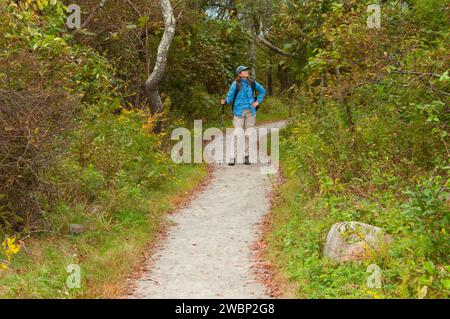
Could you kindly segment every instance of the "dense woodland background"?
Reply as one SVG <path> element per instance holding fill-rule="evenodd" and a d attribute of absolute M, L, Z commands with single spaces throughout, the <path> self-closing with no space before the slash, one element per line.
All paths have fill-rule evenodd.
<path fill-rule="evenodd" d="M 73 0 L 5 0 L 0 11 L 0 233 L 6 238 L 16 237 L 23 247 L 0 275 L 0 295 L 20 297 L 59 297 L 114 296 L 121 290 L 115 283 L 130 271 L 170 205 L 167 191 L 184 192 L 206 175 L 204 166 L 179 167 L 170 161 L 170 134 L 173 127 L 192 126 L 193 119 L 202 119 L 209 125 L 218 125 L 220 97 L 225 94 L 238 65 L 255 65 L 255 78 L 267 88 L 269 96 L 259 116 L 260 120 L 290 118 L 281 142 L 282 167 L 286 182 L 278 190 L 271 232 L 268 237 L 271 259 L 276 261 L 277 269 L 292 283 L 297 297 L 448 298 L 449 290 L 449 130 L 449 1 L 441 0 L 381 1 L 349 0 L 171 0 L 176 22 L 175 33 L 159 90 L 164 109 L 155 113 L 146 96 L 145 83 L 152 71 L 165 25 L 158 0 Z M 357 220 L 384 228 L 394 239 L 389 248 L 361 265 L 333 265 L 320 255 L 328 228 L 335 222 Z M 58 288 L 66 274 L 63 266 L 72 261 L 84 264 L 86 273 L 84 289 L 74 292 Z M 365 285 L 367 264 L 375 263 L 383 269 L 383 289 L 370 289 Z M 82 29 L 68 30 L 66 5 L 77 3 L 82 9 Z M 381 4 L 381 29 L 367 29 L 367 6 L 374 2 Z M 70 223 L 82 223 L 87 229 L 82 238 L 66 235 Z"/>

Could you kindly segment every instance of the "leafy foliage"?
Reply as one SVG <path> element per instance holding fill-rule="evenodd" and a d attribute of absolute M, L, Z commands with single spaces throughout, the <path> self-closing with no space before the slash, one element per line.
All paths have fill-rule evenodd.
<path fill-rule="evenodd" d="M 408 8 L 395 1 L 382 3 L 382 29 L 367 29 L 365 22 L 367 1 L 325 2 L 297 4 L 306 8 L 301 14 L 302 21 L 321 25 L 316 29 L 307 29 L 305 46 L 311 56 L 295 76 L 303 81 L 294 85 L 294 90 L 299 97 L 294 105 L 297 114 L 284 136 L 282 147 L 288 183 L 281 191 L 282 198 L 273 236 L 273 252 L 282 252 L 281 265 L 294 282 L 298 283 L 298 295 L 312 297 L 448 297 L 449 209 L 448 178 L 448 83 L 446 74 L 448 69 L 448 31 L 445 26 L 446 7 L 443 1 L 413 1 Z M 327 233 L 333 223 L 354 220 L 365 222 L 386 229 L 394 239 L 388 250 L 359 265 L 330 265 L 320 254 Z M 375 263 L 383 269 L 383 288 L 379 291 L 367 289 L 365 269 L 369 263 Z M 294 20 L 295 14 L 285 6 L 284 17 Z M 313 12 L 321 11 L 321 19 L 315 20 Z"/>
<path fill-rule="evenodd" d="M 48 231 L 52 213 L 59 204 L 74 205 L 81 201 L 92 204 L 103 203 L 106 208 L 118 192 L 128 192 L 128 188 L 144 190 L 156 188 L 172 169 L 168 156 L 161 149 L 161 137 L 150 133 L 148 126 L 151 116 L 142 110 L 128 111 L 122 107 L 123 98 L 118 89 L 122 82 L 116 79 L 114 67 L 103 57 L 90 48 L 71 45 L 71 35 L 57 35 L 65 18 L 65 10 L 59 1 L 38 2 L 29 1 L 20 5 L 10 4 L 8 14 L 3 16 L 1 27 L 7 36 L 3 38 L 2 71 L 1 119 L 2 123 L 2 208 L 1 212 L 2 224 L 6 229 Z M 28 44 L 25 48 L 18 43 Z"/>

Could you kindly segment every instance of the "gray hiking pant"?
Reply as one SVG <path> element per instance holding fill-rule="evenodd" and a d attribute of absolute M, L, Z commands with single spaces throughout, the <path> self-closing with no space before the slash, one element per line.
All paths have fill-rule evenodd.
<path fill-rule="evenodd" d="M 239 132 L 243 129 L 245 133 L 245 147 L 244 156 L 249 156 L 250 137 L 254 134 L 254 130 L 247 130 L 248 128 L 252 128 L 255 126 L 255 122 L 256 116 L 252 116 L 251 111 L 249 110 L 244 110 L 242 116 L 243 117 L 234 116 L 233 121 L 234 130 L 233 137 L 233 143 L 232 141 L 233 148 L 231 154 L 231 158 L 234 159 L 236 158 L 237 148 L 237 143 L 238 141 L 237 136 Z"/>

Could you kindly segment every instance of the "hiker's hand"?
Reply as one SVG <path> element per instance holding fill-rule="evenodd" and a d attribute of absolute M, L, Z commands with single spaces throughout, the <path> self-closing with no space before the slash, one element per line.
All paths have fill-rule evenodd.
<path fill-rule="evenodd" d="M 252 106 L 254 108 L 256 108 L 259 104 L 259 102 L 257 101 L 253 103 Z"/>
<path fill-rule="evenodd" d="M 226 104 L 226 100 L 225 99 L 221 99 L 221 105 L 225 105 Z"/>

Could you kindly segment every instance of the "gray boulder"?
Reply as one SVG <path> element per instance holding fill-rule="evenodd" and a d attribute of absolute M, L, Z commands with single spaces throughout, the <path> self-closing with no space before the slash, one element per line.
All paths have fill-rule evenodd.
<path fill-rule="evenodd" d="M 358 222 L 353 221 L 351 222 L 340 222 L 333 225 L 328 233 L 326 243 L 323 250 L 324 255 L 333 260 L 340 263 L 348 261 L 357 261 L 365 259 L 376 253 L 389 242 L 390 238 L 381 228 Z"/>
<path fill-rule="evenodd" d="M 83 225 L 79 224 L 69 224 L 69 233 L 73 235 L 77 235 L 82 233 L 84 230 L 84 229 Z"/>

